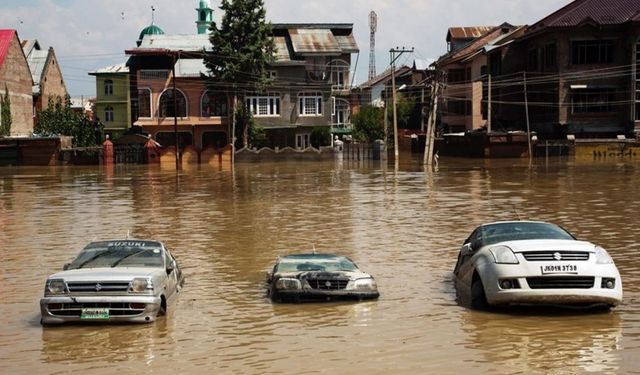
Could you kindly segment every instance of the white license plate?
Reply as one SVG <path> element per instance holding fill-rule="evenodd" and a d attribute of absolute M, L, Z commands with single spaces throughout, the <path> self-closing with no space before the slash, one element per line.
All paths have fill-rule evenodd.
<path fill-rule="evenodd" d="M 574 264 L 550 264 L 541 266 L 542 275 L 547 274 L 578 274 L 578 266 Z"/>
<path fill-rule="evenodd" d="M 81 310 L 81 319 L 90 320 L 104 320 L 109 319 L 109 309 L 107 308 L 85 308 Z"/>

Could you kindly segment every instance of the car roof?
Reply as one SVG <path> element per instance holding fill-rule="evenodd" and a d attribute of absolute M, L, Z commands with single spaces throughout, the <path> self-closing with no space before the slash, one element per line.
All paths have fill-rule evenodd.
<path fill-rule="evenodd" d="M 290 260 L 336 260 L 341 258 L 345 258 L 345 257 L 332 254 L 295 254 L 279 257 L 279 260 L 283 261 Z"/>
<path fill-rule="evenodd" d="M 533 224 L 541 224 L 558 225 L 542 221 L 526 220 L 512 220 L 510 221 L 500 221 L 482 224 L 480 227 L 483 227 L 491 225 L 500 224 L 516 224 L 520 223 Z"/>

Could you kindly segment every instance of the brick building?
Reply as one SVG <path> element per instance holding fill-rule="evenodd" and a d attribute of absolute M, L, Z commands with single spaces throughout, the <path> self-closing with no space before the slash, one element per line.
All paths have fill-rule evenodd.
<path fill-rule="evenodd" d="M 22 40 L 22 47 L 28 62 L 34 84 L 33 89 L 33 97 L 34 115 L 46 108 L 50 98 L 58 97 L 65 98 L 68 94 L 61 70 L 56 57 L 54 49 L 50 46 L 47 50 L 43 50 L 37 40 Z"/>
<path fill-rule="evenodd" d="M 9 92 L 12 118 L 11 135 L 30 135 L 33 131 L 33 104 L 32 87 L 34 83 L 31 74 L 30 70 L 17 33 L 15 30 L 0 30 L 0 91 L 4 96 L 5 92 L 5 87 Z"/>

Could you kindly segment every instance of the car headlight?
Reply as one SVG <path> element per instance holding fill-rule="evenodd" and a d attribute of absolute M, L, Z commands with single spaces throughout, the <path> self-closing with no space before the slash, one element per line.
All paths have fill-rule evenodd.
<path fill-rule="evenodd" d="M 599 264 L 613 264 L 614 262 L 613 260 L 605 249 L 599 246 L 595 246 L 596 256 L 596 263 Z"/>
<path fill-rule="evenodd" d="M 130 291 L 134 293 L 143 293 L 145 292 L 153 289 L 153 286 L 150 280 L 142 278 L 136 278 L 131 282 L 130 287 Z"/>
<path fill-rule="evenodd" d="M 516 257 L 512 249 L 506 246 L 497 246 L 490 248 L 490 252 L 491 252 L 494 258 L 496 264 L 520 264 Z"/>
<path fill-rule="evenodd" d="M 377 289 L 377 285 L 376 281 L 372 278 L 368 278 L 364 279 L 359 279 L 355 281 L 354 286 L 356 290 L 376 291 Z"/>
<path fill-rule="evenodd" d="M 45 295 L 57 295 L 66 294 L 67 292 L 66 284 L 64 280 L 62 279 L 52 279 L 47 281 L 45 291 Z"/>
<path fill-rule="evenodd" d="M 288 278 L 281 278 L 277 280 L 275 285 L 276 289 L 283 290 L 297 290 L 302 289 L 301 283 L 298 279 Z"/>

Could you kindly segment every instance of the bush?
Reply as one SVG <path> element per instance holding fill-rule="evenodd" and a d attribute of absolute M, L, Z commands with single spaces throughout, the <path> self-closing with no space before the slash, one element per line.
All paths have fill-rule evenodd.
<path fill-rule="evenodd" d="M 353 133 L 355 139 L 364 142 L 372 142 L 378 139 L 383 139 L 384 135 L 384 109 L 370 106 L 366 106 L 361 108 L 360 112 L 353 117 L 354 130 Z"/>
<path fill-rule="evenodd" d="M 331 133 L 329 127 L 314 127 L 311 132 L 310 139 L 311 144 L 314 148 L 318 148 L 331 145 Z"/>

